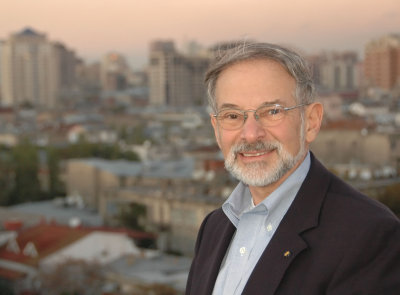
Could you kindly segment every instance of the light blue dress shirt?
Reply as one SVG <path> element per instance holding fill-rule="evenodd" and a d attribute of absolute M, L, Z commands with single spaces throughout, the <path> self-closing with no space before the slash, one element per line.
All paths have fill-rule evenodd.
<path fill-rule="evenodd" d="M 309 170 L 310 166 L 310 154 L 308 153 L 305 159 L 299 167 L 273 192 L 255 207 L 248 186 L 240 182 L 224 204 L 222 206 L 223 211 L 236 228 L 236 231 L 224 258 L 213 291 L 213 295 L 237 295 L 241 294 L 255 266 L 263 252 L 269 243 L 285 214 L 291 205 Z M 270 270 L 273 271 L 273 265 Z"/>

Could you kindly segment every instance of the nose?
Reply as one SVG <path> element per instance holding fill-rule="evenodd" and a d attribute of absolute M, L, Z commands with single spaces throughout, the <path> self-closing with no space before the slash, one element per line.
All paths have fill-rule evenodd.
<path fill-rule="evenodd" d="M 248 112 L 247 113 L 247 119 L 246 119 L 242 128 L 241 135 L 241 139 L 244 140 L 249 143 L 254 142 L 266 136 L 266 132 L 265 130 L 260 123 L 256 118 L 256 114 L 253 110 Z"/>

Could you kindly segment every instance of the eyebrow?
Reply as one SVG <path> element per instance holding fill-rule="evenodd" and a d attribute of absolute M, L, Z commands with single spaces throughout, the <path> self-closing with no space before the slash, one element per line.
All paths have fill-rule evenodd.
<path fill-rule="evenodd" d="M 266 102 L 265 102 L 258 106 L 257 108 L 264 106 L 266 106 L 278 104 L 282 104 L 282 100 L 278 99 L 275 100 Z M 237 109 L 241 109 L 238 105 L 229 103 L 225 103 L 221 105 L 220 109 L 228 109 L 232 108 Z"/>

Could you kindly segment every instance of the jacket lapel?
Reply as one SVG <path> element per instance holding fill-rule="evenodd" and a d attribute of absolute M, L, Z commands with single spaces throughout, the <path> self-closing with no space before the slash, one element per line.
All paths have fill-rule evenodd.
<path fill-rule="evenodd" d="M 224 257 L 233 235 L 235 228 L 225 215 L 221 209 L 218 209 L 207 222 L 207 228 L 203 235 L 209 240 L 204 243 L 204 247 L 201 247 L 199 252 L 196 258 L 199 262 L 198 266 L 202 268 L 197 272 L 195 280 L 196 284 L 192 285 L 193 294 L 202 294 L 207 295 L 212 294 L 215 282 L 219 272 L 220 266 Z"/>
<path fill-rule="evenodd" d="M 291 206 L 282 221 L 268 246 L 265 250 L 253 271 L 242 294 L 274 294 L 282 280 L 286 271 L 299 253 L 305 250 L 308 246 L 301 236 L 302 232 L 306 231 L 318 226 L 318 217 L 327 191 L 330 183 L 330 174 L 315 158 L 311 152 L 311 165 L 310 170 L 297 195 Z"/>

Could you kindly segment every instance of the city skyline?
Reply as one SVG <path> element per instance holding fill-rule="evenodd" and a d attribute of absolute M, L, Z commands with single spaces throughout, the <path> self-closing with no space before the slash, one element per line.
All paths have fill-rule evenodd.
<path fill-rule="evenodd" d="M 366 43 L 372 39 L 391 33 L 399 33 L 400 21 L 400 6 L 396 0 L 369 1 L 354 0 L 351 4 L 344 0 L 325 2 L 310 0 L 296 2 L 284 1 L 269 3 L 258 0 L 240 0 L 230 1 L 226 0 L 210 1 L 172 0 L 168 1 L 152 0 L 144 2 L 124 0 L 80 1 L 57 2 L 50 0 L 21 0 L 4 2 L 0 13 L 0 41 L 8 38 L 10 34 L 18 32 L 28 27 L 46 34 L 49 40 L 59 41 L 71 47 L 78 55 L 88 60 L 98 59 L 109 51 L 115 51 L 125 55 L 134 67 L 144 66 L 147 61 L 149 42 L 158 39 L 170 39 L 175 41 L 178 47 L 188 41 L 194 40 L 206 47 L 220 41 L 248 39 L 293 45 L 310 54 L 322 50 L 356 50 L 361 54 Z"/>

